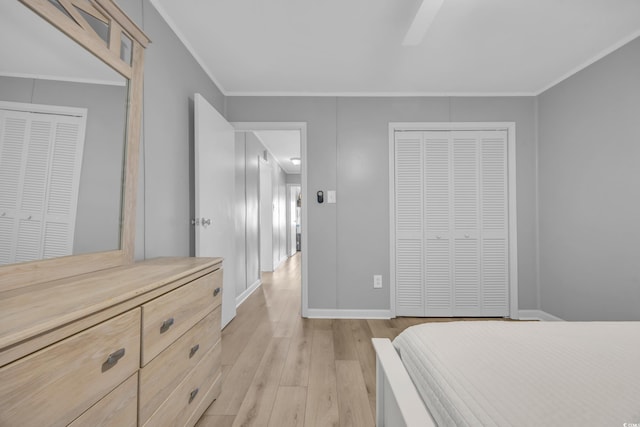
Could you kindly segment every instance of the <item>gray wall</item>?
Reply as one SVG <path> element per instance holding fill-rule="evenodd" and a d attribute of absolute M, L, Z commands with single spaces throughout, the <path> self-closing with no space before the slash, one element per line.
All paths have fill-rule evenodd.
<path fill-rule="evenodd" d="M 241 97 L 240 98 L 227 98 L 227 119 L 231 121 L 291 121 L 307 122 L 308 142 L 307 155 L 313 164 L 308 167 L 307 176 L 310 191 L 314 193 L 320 189 L 336 189 L 336 98 Z M 308 216 L 309 226 L 308 267 L 310 281 L 308 290 L 309 304 L 311 308 L 335 308 L 337 304 L 336 205 L 309 203 Z"/>
<path fill-rule="evenodd" d="M 640 252 L 638 244 L 640 237 L 640 38 L 630 43 L 539 96 L 539 173 L 540 275 L 541 309 L 567 320 L 640 320 Z"/>
<path fill-rule="evenodd" d="M 194 235 L 190 223 L 193 213 L 194 184 L 192 175 L 193 169 L 193 95 L 200 92 L 219 112 L 224 112 L 225 97 L 207 75 L 158 13 L 148 0 L 121 0 L 117 3 L 145 32 L 152 41 L 145 54 L 143 130 L 140 188 L 139 187 L 136 250 L 136 258 L 151 258 L 159 256 L 188 256 L 194 254 Z"/>
<path fill-rule="evenodd" d="M 247 198 L 246 159 L 246 133 L 242 132 L 236 132 L 235 137 L 235 216 L 236 242 L 235 246 L 236 252 L 235 256 L 236 264 L 236 288 L 234 292 L 235 296 L 239 295 L 248 287 L 247 272 L 249 266 L 247 263 L 247 248 L 251 246 L 252 241 L 247 241 Z"/>
<path fill-rule="evenodd" d="M 79 190 L 73 254 L 80 254 L 117 249 L 120 245 L 120 218 L 122 194 L 122 179 L 124 152 L 124 133 L 126 97 L 126 87 L 95 84 L 0 76 L 0 100 L 4 101 L 87 108 L 87 116 L 85 140 Z"/>
<path fill-rule="evenodd" d="M 301 184 L 301 174 L 286 174 L 286 183 L 289 184 Z"/>
<path fill-rule="evenodd" d="M 236 228 L 237 276 L 236 297 L 260 279 L 259 200 L 259 158 L 263 155 L 265 148 L 253 132 L 236 132 Z M 274 262 L 279 262 L 282 257 L 286 257 L 286 231 L 281 224 L 286 223 L 286 206 L 283 205 L 283 210 L 274 211 L 273 246 Z M 284 196 L 279 195 L 285 186 L 285 174 L 273 157 L 269 153 L 268 162 L 272 170 L 273 204 L 277 206 L 284 202 Z"/>
<path fill-rule="evenodd" d="M 272 177 L 273 189 L 273 203 L 275 207 L 273 221 L 273 264 L 276 269 L 281 263 L 287 259 L 286 246 L 286 174 L 274 159 L 269 156 L 269 162 L 272 168 L 273 178 Z"/>
<path fill-rule="evenodd" d="M 517 131 L 517 157 L 519 296 L 520 308 L 537 308 L 535 186 L 535 99 L 531 97 L 477 98 L 387 98 L 229 97 L 227 101 L 227 116 L 230 121 L 307 121 L 308 136 L 307 143 L 308 211 L 309 307 L 323 309 L 389 309 L 389 164 L 388 123 L 414 121 L 515 121 Z M 337 204 L 317 204 L 313 196 L 319 190 L 337 190 Z M 373 274 L 383 274 L 383 290 L 372 289 Z"/>

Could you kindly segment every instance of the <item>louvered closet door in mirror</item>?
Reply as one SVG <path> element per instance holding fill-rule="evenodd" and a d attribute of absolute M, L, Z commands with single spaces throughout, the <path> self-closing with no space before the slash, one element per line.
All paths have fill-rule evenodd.
<path fill-rule="evenodd" d="M 76 210 L 84 140 L 85 117 L 54 113 L 30 112 L 17 103 L 14 110 L 0 108 L 0 265 L 68 255 L 73 253 Z"/>
<path fill-rule="evenodd" d="M 396 314 L 402 316 L 509 316 L 508 251 L 507 131 L 413 131 L 395 133 L 395 236 Z"/>

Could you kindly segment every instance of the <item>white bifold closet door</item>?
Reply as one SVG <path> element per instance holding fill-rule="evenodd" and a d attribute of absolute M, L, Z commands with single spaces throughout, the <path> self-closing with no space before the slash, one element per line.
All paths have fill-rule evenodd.
<path fill-rule="evenodd" d="M 507 131 L 406 131 L 395 133 L 395 228 L 396 315 L 403 316 L 508 316 L 509 308 L 507 138 Z"/>
<path fill-rule="evenodd" d="M 68 255 L 72 255 L 78 192 L 85 133 L 85 117 L 0 109 L 0 265 Z"/>

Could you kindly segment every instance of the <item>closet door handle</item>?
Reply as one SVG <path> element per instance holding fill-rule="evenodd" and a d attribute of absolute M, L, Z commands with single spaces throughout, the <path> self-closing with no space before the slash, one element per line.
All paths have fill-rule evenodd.
<path fill-rule="evenodd" d="M 160 333 L 163 333 L 169 330 L 169 329 L 174 323 L 174 318 L 169 318 L 163 322 L 160 329 Z"/>
<path fill-rule="evenodd" d="M 189 358 L 192 358 L 196 353 L 199 349 L 199 344 L 197 344 L 190 349 Z"/>

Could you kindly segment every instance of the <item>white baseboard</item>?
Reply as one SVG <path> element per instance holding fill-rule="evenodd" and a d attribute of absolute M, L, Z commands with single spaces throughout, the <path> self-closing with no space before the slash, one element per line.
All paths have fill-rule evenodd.
<path fill-rule="evenodd" d="M 307 311 L 307 318 L 332 319 L 391 319 L 391 310 L 359 310 L 337 309 L 315 309 L 309 308 Z"/>
<path fill-rule="evenodd" d="M 288 257 L 283 257 L 285 258 L 280 259 L 274 267 L 274 272 L 279 268 L 281 267 L 284 262 L 288 260 Z"/>
<path fill-rule="evenodd" d="M 541 310 L 519 310 L 519 320 L 529 320 L 550 321 L 564 321 L 564 320 Z"/>
<path fill-rule="evenodd" d="M 236 298 L 236 307 L 239 307 L 261 284 L 261 280 L 259 279 L 258 279 L 248 288 L 238 296 Z"/>

